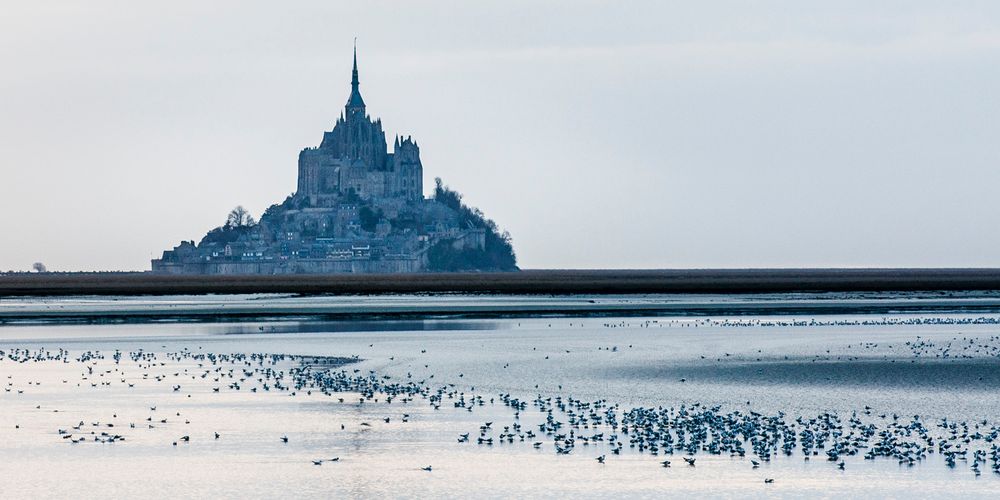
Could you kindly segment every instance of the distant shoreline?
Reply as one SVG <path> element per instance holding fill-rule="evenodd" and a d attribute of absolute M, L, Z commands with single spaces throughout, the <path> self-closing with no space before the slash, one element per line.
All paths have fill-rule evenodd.
<path fill-rule="evenodd" d="M 94 295 L 108 296 L 238 294 L 258 293 L 358 295 L 440 293 L 528 295 L 623 294 L 732 294 L 809 292 L 968 291 L 1000 290 L 1000 268 L 978 269 L 722 269 L 662 270 L 530 270 L 500 273 L 459 273 L 296 275 L 228 275 L 220 276 L 164 275 L 148 273 L 21 273 L 0 275 L 0 297 Z"/>

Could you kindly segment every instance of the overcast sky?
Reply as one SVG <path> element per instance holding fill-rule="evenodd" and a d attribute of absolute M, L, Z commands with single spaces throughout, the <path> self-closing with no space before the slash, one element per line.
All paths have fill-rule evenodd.
<path fill-rule="evenodd" d="M 421 147 L 426 189 L 438 175 L 511 233 L 522 268 L 602 268 L 864 266 L 1000 266 L 1000 2 L 924 1 L 522 1 L 428 2 L 74 1 L 7 2 L 0 19 L 0 269 L 27 269 L 37 260 L 54 270 L 149 269 L 149 260 L 183 239 L 198 239 L 239 203 L 257 215 L 295 190 L 298 151 L 317 144 L 339 115 L 349 93 L 352 39 L 358 37 L 361 89 L 371 115 L 381 117 L 388 134 L 413 135 Z"/>

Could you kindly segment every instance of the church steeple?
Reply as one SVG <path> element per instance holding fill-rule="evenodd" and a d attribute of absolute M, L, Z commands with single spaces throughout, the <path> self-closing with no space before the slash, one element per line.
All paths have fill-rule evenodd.
<path fill-rule="evenodd" d="M 356 42 L 355 42 L 353 54 L 353 60 L 352 83 L 352 91 L 358 91 L 359 81 L 358 74 L 357 59 Z"/>
<path fill-rule="evenodd" d="M 355 40 L 351 88 L 351 93 L 346 106 L 347 115 L 348 119 L 356 115 L 361 117 L 365 117 L 365 104 L 361 96 L 359 89 L 359 82 L 357 60 L 356 42 Z"/>

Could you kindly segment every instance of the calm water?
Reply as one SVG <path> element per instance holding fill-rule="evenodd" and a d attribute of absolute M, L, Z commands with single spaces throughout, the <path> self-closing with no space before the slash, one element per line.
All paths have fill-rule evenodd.
<path fill-rule="evenodd" d="M 606 442 L 576 447 L 570 454 L 556 455 L 551 439 L 542 437 L 489 446 L 456 442 L 461 433 L 476 435 L 486 421 L 494 434 L 515 422 L 513 411 L 499 402 L 500 393 L 523 399 L 562 396 L 621 405 L 622 411 L 637 406 L 722 405 L 723 412 L 736 410 L 812 418 L 827 411 L 876 423 L 920 415 L 930 426 L 940 420 L 996 423 L 1000 404 L 1000 312 L 956 310 L 872 315 L 574 317 L 333 321 L 257 321 L 222 323 L 66 324 L 8 325 L 0 327 L 0 351 L 71 351 L 66 361 L 16 362 L 8 357 L 0 362 L 0 401 L 0 478 L 1 497 L 310 497 L 358 496 L 429 497 L 582 496 L 692 494 L 716 496 L 991 496 L 1000 490 L 1000 478 L 986 465 L 978 478 L 970 469 L 971 457 L 950 469 L 936 453 L 908 468 L 886 458 L 846 457 L 843 471 L 821 455 L 807 462 L 800 453 L 776 458 L 754 470 L 746 458 L 698 453 L 697 467 L 686 467 L 678 453 L 667 470 L 658 464 L 665 458 L 627 448 L 613 457 Z M 166 355 L 186 351 L 194 353 L 266 353 L 360 358 L 357 362 L 331 370 L 375 374 L 398 382 L 413 381 L 485 398 L 471 412 L 446 398 L 437 410 L 424 399 L 358 402 L 358 395 L 263 390 L 263 383 L 250 376 L 235 391 L 203 362 Z M 155 364 L 110 359 L 114 350 L 155 353 Z M 545 419 L 530 403 L 517 421 L 527 430 Z M 103 432 L 125 436 L 124 442 L 98 443 L 89 439 Z M 285 358 L 272 367 L 285 373 L 301 364 Z M 70 445 L 58 430 L 89 440 Z M 105 359 L 75 359 L 87 351 L 104 353 Z M 65 305 L 86 308 L 90 301 L 70 298 Z M 59 301 L 46 301 L 44 307 L 59 307 Z"/>

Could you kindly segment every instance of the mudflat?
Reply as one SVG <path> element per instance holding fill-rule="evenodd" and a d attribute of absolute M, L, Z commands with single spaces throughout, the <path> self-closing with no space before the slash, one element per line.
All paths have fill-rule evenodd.
<path fill-rule="evenodd" d="M 499 273 L 342 274 L 330 275 L 164 275 L 148 273 L 52 273 L 30 274 L 20 273 L 0 275 L 0 296 L 89 295 L 151 295 L 265 293 L 334 294 L 469 293 L 542 294 L 738 293 L 778 293 L 863 291 L 1000 290 L 1000 269 L 703 269 L 681 270 L 529 270 Z"/>

